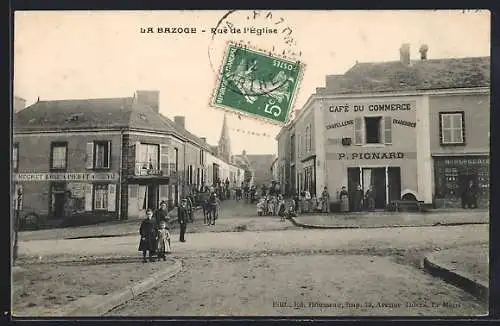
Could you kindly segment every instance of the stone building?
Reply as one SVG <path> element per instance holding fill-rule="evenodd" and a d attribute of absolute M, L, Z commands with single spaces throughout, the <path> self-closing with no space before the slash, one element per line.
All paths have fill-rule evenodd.
<path fill-rule="evenodd" d="M 313 194 L 320 194 L 324 186 L 329 187 L 332 200 L 336 200 L 336 195 L 343 185 L 352 193 L 359 184 L 365 192 L 371 186 L 376 191 L 376 208 L 384 208 L 392 200 L 404 198 L 414 198 L 439 207 L 459 207 L 465 185 L 471 180 L 479 187 L 480 206 L 487 206 L 489 195 L 489 139 L 490 87 L 490 57 L 435 59 L 427 59 L 428 46 L 421 46 L 419 60 L 410 60 L 410 45 L 405 44 L 400 48 L 400 61 L 369 63 L 357 63 L 343 75 L 327 75 L 325 87 L 317 88 L 291 123 L 280 131 L 277 137 L 280 161 L 285 171 L 281 171 L 281 179 L 290 180 L 292 194 L 299 190 L 307 189 Z"/>
<path fill-rule="evenodd" d="M 14 115 L 13 168 L 13 181 L 17 188 L 23 188 L 23 214 L 33 212 L 39 216 L 55 220 L 67 218 L 68 214 L 100 216 L 104 219 L 116 219 L 139 218 L 144 216 L 146 208 L 156 208 L 163 199 L 173 204 L 206 181 L 208 168 L 207 158 L 212 156 L 210 145 L 187 130 L 185 118 L 177 115 L 173 121 L 159 113 L 159 91 L 137 91 L 133 97 L 75 100 L 39 101 Z"/>

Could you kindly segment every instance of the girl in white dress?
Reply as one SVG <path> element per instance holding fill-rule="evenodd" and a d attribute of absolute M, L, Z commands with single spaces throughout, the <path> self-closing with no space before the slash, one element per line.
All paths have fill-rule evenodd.
<path fill-rule="evenodd" d="M 165 222 L 161 221 L 160 224 L 158 231 L 158 241 L 157 246 L 158 254 L 158 258 L 163 258 L 164 262 L 166 259 L 166 254 L 171 252 L 170 239 L 170 234 Z"/>

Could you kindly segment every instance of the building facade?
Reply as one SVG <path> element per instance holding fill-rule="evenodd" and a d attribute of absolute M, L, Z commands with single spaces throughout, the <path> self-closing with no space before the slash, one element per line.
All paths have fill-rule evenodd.
<path fill-rule="evenodd" d="M 326 76 L 326 87 L 320 88 L 309 99 L 289 126 L 285 127 L 277 136 L 280 160 L 289 161 L 283 165 L 290 171 L 289 179 L 295 187 L 294 191 L 308 190 L 313 194 L 319 194 L 326 185 L 330 191 L 331 198 L 335 199 L 342 185 L 351 193 L 359 186 L 366 192 L 370 186 L 376 193 L 375 208 L 385 208 L 390 201 L 405 198 L 414 198 L 439 207 L 460 206 L 465 185 L 471 180 L 479 187 L 479 206 L 487 207 L 489 188 L 489 143 L 488 139 L 490 106 L 489 99 L 489 57 L 473 58 L 428 60 L 426 54 L 419 60 L 410 60 L 409 46 L 405 45 L 400 50 L 401 60 L 396 62 L 374 63 L 358 63 L 343 75 Z"/>
<path fill-rule="evenodd" d="M 104 219 L 117 219 L 138 218 L 144 216 L 146 209 L 158 207 L 161 201 L 167 201 L 172 205 L 206 181 L 209 168 L 208 159 L 213 156 L 210 144 L 187 131 L 184 117 L 175 117 L 174 122 L 159 113 L 159 93 L 155 91 L 137 91 L 133 97 L 121 98 L 51 101 L 40 101 L 17 113 L 14 119 L 14 136 L 12 158 L 13 179 L 15 186 L 14 194 L 21 188 L 23 193 L 23 214 L 33 213 L 39 216 L 55 220 L 66 218 L 70 215 L 87 215 L 100 216 Z M 238 172 L 236 166 L 233 172 Z"/>

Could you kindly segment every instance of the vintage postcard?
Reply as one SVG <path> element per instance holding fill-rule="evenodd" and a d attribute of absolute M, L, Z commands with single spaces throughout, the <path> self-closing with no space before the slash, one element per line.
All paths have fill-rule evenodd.
<path fill-rule="evenodd" d="M 490 90 L 490 12 L 486 10 L 391 10 L 337 11 L 279 10 L 151 11 L 15 11 L 11 161 L 12 293 L 11 317 L 144 316 L 171 318 L 182 316 L 318 316 L 475 317 L 489 314 Z"/>

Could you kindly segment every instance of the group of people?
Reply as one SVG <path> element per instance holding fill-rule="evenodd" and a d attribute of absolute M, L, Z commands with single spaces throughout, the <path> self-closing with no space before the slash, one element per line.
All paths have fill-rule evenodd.
<path fill-rule="evenodd" d="M 320 197 L 316 197 L 315 195 L 310 193 L 306 187 L 299 195 L 299 210 L 303 213 L 317 212 L 330 213 L 330 195 L 326 186 L 325 186 Z"/>
<path fill-rule="evenodd" d="M 293 198 L 287 203 L 281 194 L 277 195 L 273 195 L 267 194 L 266 196 L 262 196 L 257 203 L 257 216 L 280 216 L 282 222 L 288 217 L 296 216 L 295 207 L 295 201 Z"/>
<path fill-rule="evenodd" d="M 160 208 L 155 212 L 151 209 L 146 209 L 146 217 L 142 222 L 139 229 L 140 237 L 139 248 L 137 249 L 143 253 L 143 263 L 148 261 L 152 262 L 161 259 L 166 260 L 166 255 L 171 253 L 171 236 L 169 230 L 170 217 L 166 201 L 160 203 Z M 186 242 L 185 238 L 186 228 L 189 218 L 190 211 L 188 205 L 188 199 L 184 198 L 178 206 L 177 211 L 177 218 L 180 228 L 180 242 Z"/>
<path fill-rule="evenodd" d="M 339 193 L 340 207 L 340 212 L 346 212 L 353 211 L 358 212 L 366 210 L 371 211 L 375 210 L 375 202 L 376 194 L 375 190 L 373 186 L 369 186 L 366 192 L 363 191 L 362 186 L 358 184 L 352 194 L 349 193 L 344 185 Z"/>

